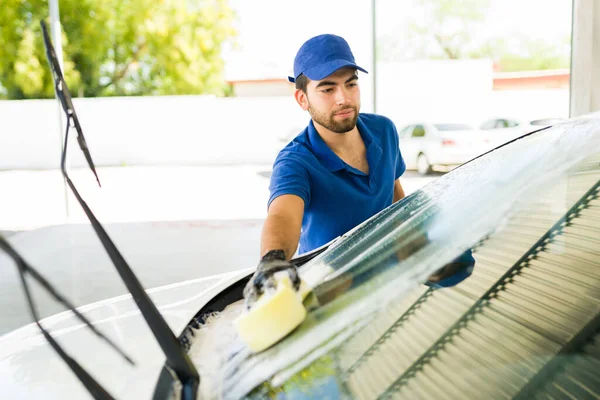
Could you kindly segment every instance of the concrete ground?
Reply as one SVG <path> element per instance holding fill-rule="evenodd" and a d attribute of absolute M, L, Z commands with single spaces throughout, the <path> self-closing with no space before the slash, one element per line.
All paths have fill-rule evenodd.
<path fill-rule="evenodd" d="M 82 196 L 105 227 L 145 287 L 149 288 L 254 266 L 258 258 L 260 233 L 266 212 L 270 166 L 253 165 L 222 167 L 195 166 L 183 167 L 130 167 L 98 169 L 102 188 L 95 186 L 95 179 L 89 170 L 79 169 L 69 173 Z M 65 188 L 59 171 L 0 171 L 0 233 L 7 237 L 20 253 L 77 306 L 126 293 L 126 289 L 102 248 L 74 197 L 68 195 L 68 215 L 65 203 Z M 31 321 L 15 265 L 4 255 L 0 253 L 0 335 Z M 34 297 L 42 317 L 61 311 L 62 307 L 34 284 Z M 433 179 L 436 175 L 424 178 L 409 170 L 401 181 L 408 195 Z"/>

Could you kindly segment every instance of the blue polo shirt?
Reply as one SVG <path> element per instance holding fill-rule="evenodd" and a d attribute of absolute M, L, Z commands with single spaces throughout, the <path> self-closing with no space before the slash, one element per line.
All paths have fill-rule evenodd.
<path fill-rule="evenodd" d="M 348 165 L 329 148 L 317 132 L 312 121 L 296 138 L 280 151 L 274 163 L 270 184 L 270 195 L 268 206 L 277 197 L 287 194 L 297 195 L 304 200 L 304 213 L 298 253 L 305 253 L 321 246 L 341 235 L 392 204 L 394 183 L 404 172 L 406 168 L 400 151 L 397 131 L 392 121 L 385 117 L 372 114 L 359 114 L 357 126 L 366 147 L 366 154 L 369 167 L 368 175 Z"/>

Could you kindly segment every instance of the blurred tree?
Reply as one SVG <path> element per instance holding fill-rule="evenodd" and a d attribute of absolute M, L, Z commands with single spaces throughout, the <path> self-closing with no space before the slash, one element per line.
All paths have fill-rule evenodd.
<path fill-rule="evenodd" d="M 570 68 L 570 34 L 560 34 L 556 32 L 541 32 L 535 37 L 513 32 L 507 33 L 502 36 L 490 36 L 485 29 L 486 19 L 496 17 L 489 14 L 490 0 L 404 0 L 403 9 L 410 10 L 410 15 L 394 27 L 395 31 L 378 38 L 377 51 L 379 61 L 399 61 L 415 59 L 462 59 L 485 58 L 492 59 L 497 69 L 503 71 L 513 71 Z"/>
<path fill-rule="evenodd" d="M 472 33 L 476 28 L 484 22 L 489 4 L 489 0 L 415 0 L 419 16 L 414 19 L 410 25 L 413 35 L 413 39 L 421 38 L 419 48 L 431 57 L 438 58 L 458 59 L 463 58 L 473 47 L 477 46 L 476 39 Z"/>
<path fill-rule="evenodd" d="M 398 22 L 390 33 L 378 38 L 377 54 L 379 59 L 383 61 L 398 61 L 410 59 L 449 59 L 464 58 L 473 48 L 477 48 L 478 44 L 473 32 L 481 28 L 485 19 L 490 0 L 404 0 L 401 7 L 407 13 L 399 13 L 395 10 L 398 16 Z M 392 0 L 379 1 L 381 7 L 396 8 L 398 3 Z"/>
<path fill-rule="evenodd" d="M 490 39 L 478 49 L 468 55 L 473 58 L 481 58 L 485 57 L 493 60 L 495 65 L 498 70 L 507 72 L 516 71 L 537 70 L 564 69 L 570 68 L 570 59 L 571 39 L 569 34 L 562 37 L 535 38 L 518 35 L 516 36 Z"/>
<path fill-rule="evenodd" d="M 228 89 L 222 77 L 223 67 L 221 52 L 223 44 L 235 35 L 233 11 L 226 0 L 63 0 L 59 3 L 63 32 L 64 66 L 65 77 L 72 93 L 91 97 L 118 95 L 222 94 Z M 0 96 L 15 99 L 53 97 L 51 78 L 45 55 L 39 20 L 48 16 L 48 0 L 0 0 Z"/>

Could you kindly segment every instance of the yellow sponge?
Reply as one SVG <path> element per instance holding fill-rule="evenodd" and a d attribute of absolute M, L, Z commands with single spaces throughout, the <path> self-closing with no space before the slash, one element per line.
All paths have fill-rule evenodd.
<path fill-rule="evenodd" d="M 234 321 L 234 325 L 240 337 L 252 351 L 259 352 L 273 345 L 292 331 L 306 318 L 306 311 L 303 305 L 303 299 L 309 292 L 307 285 L 303 282 L 299 291 L 294 290 L 288 275 L 278 277 L 276 275 L 277 284 L 275 289 L 260 296 L 251 309 L 246 311 Z"/>

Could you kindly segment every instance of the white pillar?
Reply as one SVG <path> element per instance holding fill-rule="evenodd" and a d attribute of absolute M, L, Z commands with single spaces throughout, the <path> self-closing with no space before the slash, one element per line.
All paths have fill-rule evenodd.
<path fill-rule="evenodd" d="M 60 17 L 58 0 L 49 0 L 50 26 L 50 35 L 52 42 L 61 70 L 64 75 L 61 28 L 60 21 Z M 59 115 L 58 119 L 60 140 L 59 139 L 60 151 L 59 155 L 62 153 L 64 140 L 65 140 L 65 133 L 66 121 L 64 121 L 64 115 L 61 104 L 58 104 L 58 109 Z M 66 180 L 64 183 L 65 209 L 65 215 L 67 219 L 69 216 L 69 211 L 68 190 Z M 60 163 L 60 157 L 57 157 L 57 163 Z M 68 160 L 66 160 L 66 165 L 68 165 Z"/>
<path fill-rule="evenodd" d="M 58 0 L 49 0 L 50 26 L 50 34 L 61 69 L 63 69 L 63 64 L 62 41 Z"/>
<path fill-rule="evenodd" d="M 600 110 L 600 2 L 596 0 L 573 0 L 573 23 L 570 91 L 570 117 L 574 117 Z"/>

